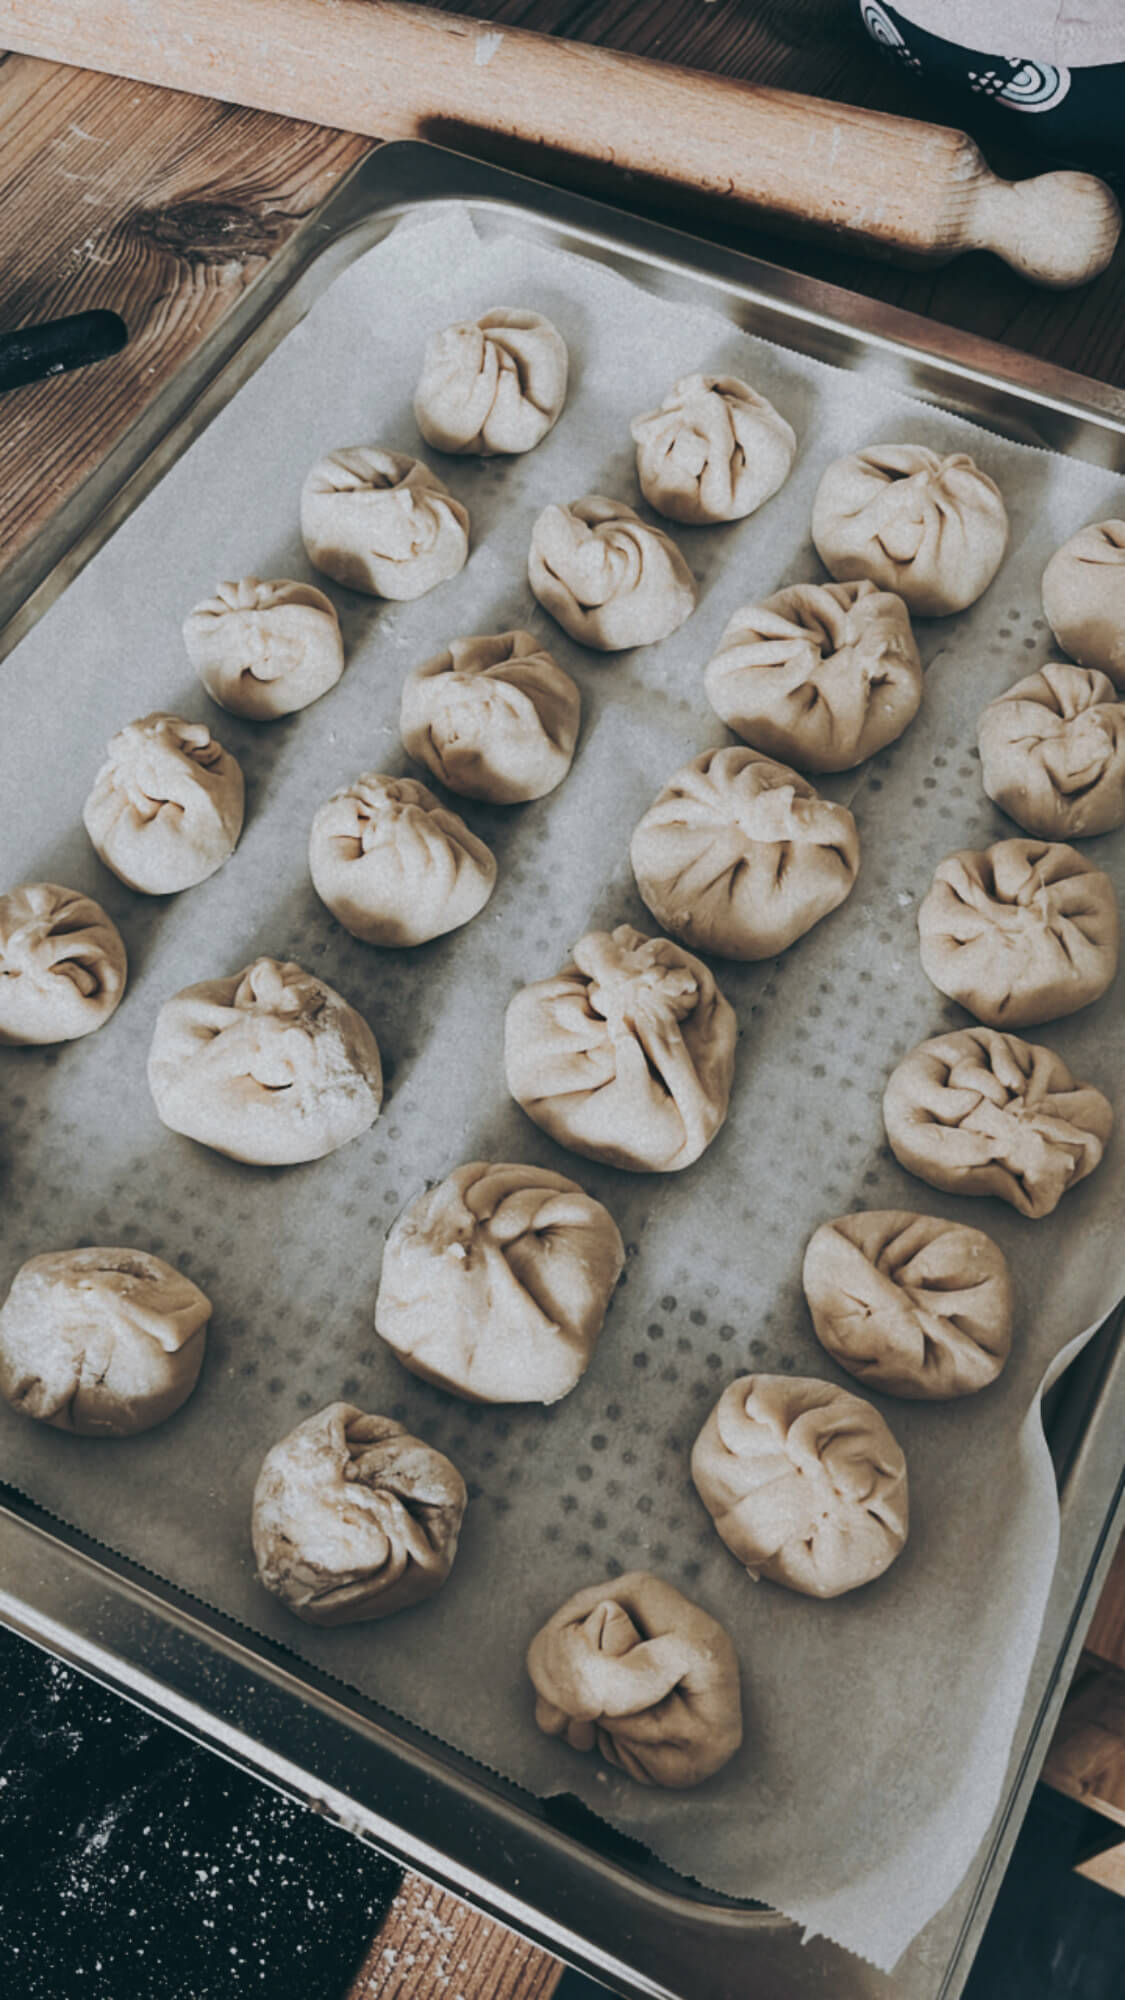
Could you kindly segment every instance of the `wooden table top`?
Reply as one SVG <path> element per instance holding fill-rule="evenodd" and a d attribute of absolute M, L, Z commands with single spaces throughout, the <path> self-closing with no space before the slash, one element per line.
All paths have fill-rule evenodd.
<path fill-rule="evenodd" d="M 0 176 L 5 254 L 0 263 L 0 330 L 102 305 L 121 312 L 131 335 L 125 351 L 96 369 L 26 387 L 0 399 L 0 567 L 11 561 L 77 487 L 345 173 L 371 149 L 369 140 L 16 55 L 0 55 Z M 881 59 L 861 29 L 853 0 L 659 0 L 640 8 L 631 0 L 459 0 L 449 11 L 541 30 L 840 100 L 937 120 L 944 116 L 907 72 Z M 726 222 L 704 231 L 696 218 L 690 226 L 728 243 L 1115 384 L 1125 385 L 1125 245 L 1101 279 L 1077 292 L 1056 294 L 1036 289 L 992 258 L 977 254 L 937 270 L 908 272 L 833 249 L 782 241 L 748 224 Z M 409 1876 L 356 1981 L 351 2000 L 414 2000 L 441 1991 L 473 2000 L 546 2000 L 562 1973 L 556 1961 L 417 1878 Z M 1037 162 L 999 157 L 988 155 L 1002 171 L 1034 171 Z"/>

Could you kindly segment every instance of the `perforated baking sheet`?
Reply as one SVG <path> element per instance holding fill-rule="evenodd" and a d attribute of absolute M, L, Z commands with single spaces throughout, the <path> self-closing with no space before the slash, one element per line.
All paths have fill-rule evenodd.
<path fill-rule="evenodd" d="M 5 1112 L 3 1281 L 28 1254 L 80 1241 L 138 1243 L 180 1263 L 216 1303 L 209 1355 L 197 1394 L 166 1428 L 123 1445 L 63 1438 L 0 1412 L 0 1469 L 34 1500 L 540 1794 L 569 1789 L 696 1881 L 769 1902 L 886 1966 L 949 1896 L 994 1810 L 1051 1576 L 1058 1511 L 1036 1406 L 1043 1374 L 1121 1293 L 1122 1142 L 1047 1223 L 1027 1223 L 1000 1205 L 944 1199 L 900 1171 L 884 1146 L 878 1100 L 889 1068 L 919 1039 L 967 1019 L 931 989 L 917 964 L 916 908 L 940 857 L 1013 830 L 982 796 L 973 746 L 979 709 L 1052 652 L 1037 598 L 1046 555 L 1082 521 L 1122 510 L 1120 479 L 1014 443 L 632 287 L 609 270 L 519 238 L 479 241 L 466 214 L 401 226 L 337 280 L 34 630 L 4 668 L 3 878 L 61 880 L 97 895 L 123 929 L 133 970 L 126 1000 L 103 1032 L 62 1050 L 0 1052 Z M 630 1178 L 559 1152 L 507 1100 L 500 1057 L 503 1010 L 516 985 L 555 970 L 583 929 L 624 920 L 652 929 L 628 873 L 628 834 L 667 776 L 706 745 L 728 740 L 703 699 L 702 668 L 736 604 L 821 572 L 806 531 L 819 472 L 839 452 L 887 438 L 968 447 L 1005 490 L 1014 533 L 999 579 L 969 614 L 917 626 L 927 673 L 923 711 L 899 745 L 825 789 L 854 807 L 864 856 L 853 898 L 774 966 L 715 967 L 742 1025 L 731 1119 L 700 1164 L 681 1176 Z M 910 1462 L 913 1532 L 904 1556 L 881 1581 L 830 1605 L 749 1583 L 719 1542 L 687 1479 L 690 1442 L 725 1382 L 750 1368 L 835 1375 L 812 1335 L 798 1285 L 804 1241 L 825 1216 L 885 1204 L 965 1216 L 993 1232 L 1013 1262 L 1019 1306 L 1015 1355 L 998 1387 L 964 1406 L 913 1407 L 877 1397 Z M 403 674 L 455 635 L 519 625 L 536 631 L 581 684 L 585 720 L 573 772 L 552 798 L 508 811 L 462 806 L 501 864 L 496 895 L 472 926 L 411 953 L 374 952 L 344 935 L 312 895 L 304 858 L 314 808 L 359 769 L 404 770 L 396 719 Z M 400 1206 L 463 1159 L 540 1160 L 572 1173 L 612 1208 L 630 1248 L 629 1266 L 589 1374 L 553 1411 L 471 1409 L 405 1375 L 371 1330 L 383 1235 Z M 473 554 L 461 576 L 411 606 L 385 606 L 336 589 L 350 665 L 334 693 L 288 722 L 252 727 L 211 708 L 181 653 L 181 615 L 227 575 L 309 575 L 296 527 L 303 473 L 324 448 L 375 439 L 431 459 L 473 515 Z M 586 655 L 540 613 L 524 580 L 530 524 L 546 502 L 598 489 L 637 502 L 628 420 L 692 369 L 745 374 L 793 423 L 801 443 L 791 481 L 755 518 L 727 529 L 674 531 L 700 583 L 699 610 L 668 643 L 625 656 Z M 189 981 L 237 969 L 263 950 L 295 958 L 339 988 L 374 1024 L 389 1075 L 386 1108 L 371 1134 L 322 1163 L 275 1173 L 224 1162 L 161 1129 L 144 1084 L 144 1054 L 159 1003 Z M 320 1635 L 296 1624 L 255 1585 L 246 1523 L 263 1451 L 302 1415 L 339 1395 L 398 1416 L 456 1459 L 473 1494 L 456 1569 L 438 1599 L 390 1623 Z M 574 1587 L 637 1565 L 656 1568 L 725 1620 L 743 1658 L 747 1737 L 738 1759 L 697 1796 L 651 1794 L 536 1733 L 521 1659 L 530 1634 Z M 166 903 L 133 896 L 99 866 L 79 815 L 106 736 L 154 706 L 205 718 L 246 769 L 247 826 L 235 858 L 210 882 Z M 420 444 L 409 403 L 427 333 L 501 302 L 544 310 L 568 338 L 574 373 L 565 417 L 537 452 L 516 461 L 439 460 Z M 1091 1010 L 1040 1033 L 1080 1074 L 1115 1095 L 1123 1054 L 1119 985 Z M 1122 835 L 1083 848 L 1122 882 Z"/>

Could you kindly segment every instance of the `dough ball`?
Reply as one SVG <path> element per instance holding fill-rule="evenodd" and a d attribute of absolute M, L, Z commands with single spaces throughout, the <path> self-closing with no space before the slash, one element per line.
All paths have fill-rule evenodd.
<path fill-rule="evenodd" d="M 804 1259 L 803 1285 L 818 1339 L 838 1365 L 869 1387 L 908 1399 L 943 1399 L 966 1396 L 989 1386 L 1003 1369 L 1010 1350 L 1012 1326 L 1012 1286 L 1006 1258 L 992 1239 L 980 1230 L 932 1216 L 897 1210 L 860 1212 L 822 1224 L 810 1239 Z"/>
<path fill-rule="evenodd" d="M 727 726 L 758 750 L 816 774 L 852 769 L 900 736 L 917 713 L 923 692 L 922 666 L 903 599 L 865 579 L 854 583 L 793 586 L 735 612 L 704 675 L 708 700 Z"/>
<path fill-rule="evenodd" d="M 609 1211 L 569 1179 L 538 1166 L 476 1162 L 463 1165 L 436 1187 L 416 1198 L 395 1222 L 387 1238 L 375 1316 L 376 1329 L 409 1370 L 470 1402 L 553 1404 L 572 1390 L 588 1367 L 624 1262 L 624 1247 Z"/>
<path fill-rule="evenodd" d="M 51 883 L 24 885 L 0 896 L 0 1045 L 43 1045 L 77 1039 L 101 1027 L 113 1013 L 125 992 L 127 966 L 125 947 L 119 932 L 100 905 L 82 893 Z"/>
<path fill-rule="evenodd" d="M 572 958 L 557 975 L 525 987 L 509 1002 L 505 1027 L 505 1063 L 509 1091 L 530 1118 L 560 1144 L 581 1155 L 636 1172 L 670 1172 L 687 1167 L 702 1154 L 726 1119 L 733 1076 L 737 1020 L 706 965 L 666 938 L 650 938 L 623 924 L 611 932 L 590 932 L 574 946 Z"/>
<path fill-rule="evenodd" d="M 637 474 L 643 496 L 656 511 L 683 524 L 703 525 L 740 519 L 752 513 L 780 488 L 790 472 L 798 441 L 792 428 L 770 402 L 737 377 L 694 374 L 679 379 L 657 410 L 635 418 L 630 429 L 637 446 Z"/>
<path fill-rule="evenodd" d="M 570 769 L 580 721 L 581 697 L 575 683 L 528 631 L 454 639 L 447 650 L 412 670 L 403 686 L 400 729 L 405 750 L 455 793 L 497 804 L 514 804 L 542 797 L 558 785 Z"/>
<path fill-rule="evenodd" d="M 997 572 L 1008 542 L 1008 517 L 999 488 L 964 452 L 943 456 L 919 445 L 877 445 L 830 463 L 820 482 L 813 507 L 812 540 L 831 575 L 842 582 L 865 577 L 902 597 L 912 613 L 940 617 L 964 609 L 981 595 Z"/>
<path fill-rule="evenodd" d="M 124 1437 L 148 1430 L 173 1414 L 193 1392 L 202 1364 L 212 1304 L 197 1286 L 158 1256 L 131 1248 L 90 1248 L 45 1253 L 32 1258 L 19 1269 L 0 1313 L 0 1392 L 17 1412 L 62 1430 L 82 1435 Z"/>
<path fill-rule="evenodd" d="M 883 1113 L 889 1143 L 899 1163 L 928 1184 L 946 1192 L 999 1197 L 1033 1220 L 1050 1214 L 1068 1189 L 1094 1171 L 1101 1159 L 1113 1124 L 1113 1108 L 1097 1088 L 1076 1082 L 1062 1059 L 1050 1049 L 983 1027 L 943 1035 L 919 1045 L 895 1069 L 884 1092 Z"/>
<path fill-rule="evenodd" d="M 306 1622 L 324 1627 L 389 1616 L 435 1594 L 447 1580 L 454 1561 L 467 1495 L 461 1475 L 447 1458 L 387 1417 L 367 1414 L 345 1402 L 334 1402 L 299 1424 L 266 1454 L 255 1488 L 252 1512 L 252 1540 L 260 1582 Z"/>
<path fill-rule="evenodd" d="M 696 948 L 734 959 L 755 960 L 779 954 L 848 897 L 859 867 L 858 835 L 849 809 L 820 798 L 810 784 L 791 769 L 749 749 L 732 747 L 705 752 L 675 774 L 635 828 L 630 853 L 640 895 L 662 927 Z"/>
<path fill-rule="evenodd" d="M 215 595 L 196 606 L 184 622 L 183 633 L 188 656 L 212 700 L 231 713 L 252 720 L 270 720 L 303 709 L 334 686 L 343 672 L 344 656 L 338 618 L 332 602 L 316 587 L 291 580 L 263 581 L 250 577 L 218 585 Z"/>
<path fill-rule="evenodd" d="M 932 885 L 920 907 L 918 917 L 922 967 L 935 986 L 991 1027 L 1014 1028 L 1052 1021 L 1088 1005 L 1106 992 L 1116 973 L 1118 950 L 1118 912 L 1111 879 L 1071 846 L 1011 838 L 982 851 L 960 850 L 938 865 Z"/>
<path fill-rule="evenodd" d="M 128 887 L 143 893 L 165 896 L 196 885 L 212 875 L 233 853 L 243 825 L 244 783 L 241 767 L 203 725 L 159 711 L 132 722 L 113 736 L 82 813 L 84 824 L 98 856 Z"/>
<path fill-rule="evenodd" d="M 1076 840 L 1111 831 L 1125 824 L 1125 702 L 1117 698 L 1113 682 L 1096 670 L 1052 662 L 1010 688 L 983 712 L 978 735 L 984 788 L 988 796 L 1029 833 L 1044 839 Z"/>
<path fill-rule="evenodd" d="M 816 1379 L 762 1374 L 740 1377 L 726 1388 L 696 1439 L 691 1458 L 691 1476 L 722 1540 L 755 1581 L 763 1577 L 806 1595 L 829 1599 L 870 1582 L 887 1569 L 905 1546 L 908 1528 L 907 1473 L 902 1451 L 882 1417 L 870 1404 L 844 1389 Z"/>
<path fill-rule="evenodd" d="M 309 848 L 310 871 L 316 892 L 346 930 L 364 942 L 391 947 L 414 946 L 453 930 L 474 918 L 490 899 L 498 870 L 494 855 L 457 814 L 444 807 L 419 781 L 371 772 L 360 776 L 320 807 L 312 824 Z"/>
<path fill-rule="evenodd" d="M 564 339 L 549 320 L 533 311 L 497 307 L 474 321 L 452 325 L 430 338 L 414 402 L 415 417 L 424 440 L 434 448 L 452 454 L 522 454 L 536 447 L 555 424 L 566 402 L 568 355 Z"/>
<path fill-rule="evenodd" d="M 306 478 L 301 497 L 301 531 L 310 562 L 338 583 L 386 600 L 413 600 L 460 572 L 469 552 L 469 513 L 426 465 L 406 455 L 360 445 L 332 453 L 319 459 Z"/>
<path fill-rule="evenodd" d="M 148 1060 L 148 1081 L 159 1117 L 167 1127 L 232 1158 L 258 1165 L 286 1165 L 322 1158 L 367 1130 L 378 1116 L 382 1095 L 381 1063 L 375 1037 L 365 1021 L 337 992 L 293 963 L 262 956 L 240 973 L 188 986 L 165 1003 L 159 1012 Z"/>
<path fill-rule="evenodd" d="M 738 1658 L 724 1626 L 668 1583 L 646 1572 L 633 1572 L 573 1594 L 535 1636 L 527 1653 L 527 1668 L 536 1692 L 535 1719 L 540 1730 L 583 1752 L 597 1748 L 604 1760 L 640 1783 L 685 1790 L 713 1775 L 734 1755 L 743 1740 Z"/>
<path fill-rule="evenodd" d="M 532 533 L 528 572 L 531 589 L 544 609 L 578 642 L 601 651 L 623 650 L 660 641 L 678 629 L 695 608 L 696 582 L 676 544 L 661 530 L 647 524 L 626 504 L 596 494 L 565 505 L 548 506 L 537 518 Z"/>
<path fill-rule="evenodd" d="M 1105 673 L 1118 688 L 1125 689 L 1125 520 L 1109 520 L 1089 525 L 1070 538 L 1049 561 L 1043 577 L 1042 592 L 1044 614 L 1063 649 L 1082 665 Z"/>

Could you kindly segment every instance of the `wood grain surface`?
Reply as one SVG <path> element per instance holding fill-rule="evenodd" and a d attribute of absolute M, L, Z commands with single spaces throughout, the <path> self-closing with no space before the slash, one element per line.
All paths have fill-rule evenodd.
<path fill-rule="evenodd" d="M 458 1898 L 408 1874 L 366 1958 L 346 2000 L 548 2000 L 564 1971 L 559 1961 L 498 1924 L 468 1909 Z"/>
<path fill-rule="evenodd" d="M 1115 1666 L 1125 1672 L 1125 1537 L 1122 1537 L 1085 1642 L 1086 1653 L 1095 1655 L 1104 1662 Z"/>

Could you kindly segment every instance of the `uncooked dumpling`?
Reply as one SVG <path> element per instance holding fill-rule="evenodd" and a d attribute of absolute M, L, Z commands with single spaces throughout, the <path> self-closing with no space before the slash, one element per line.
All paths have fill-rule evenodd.
<path fill-rule="evenodd" d="M 565 341 L 550 321 L 536 312 L 506 307 L 493 309 L 474 321 L 455 324 L 434 335 L 427 344 L 422 374 L 414 399 L 415 418 L 426 443 L 443 452 L 480 455 L 525 453 L 537 446 L 559 418 L 566 399 L 568 359 Z"/>
<path fill-rule="evenodd" d="M 82 893 L 51 883 L 28 884 L 0 896 L 0 1045 L 42 1045 L 77 1039 L 103 1026 L 124 995 L 127 971 L 125 948 L 120 933 L 100 905 Z"/>
<path fill-rule="evenodd" d="M 1118 688 L 1125 689 L 1125 520 L 1113 519 L 1088 525 L 1068 540 L 1051 558 L 1044 573 L 1042 588 L 1044 613 L 1061 646 L 1081 665 L 1104 672 Z"/>
<path fill-rule="evenodd" d="M 937 988 L 993 1028 L 1022 1027 L 1052 1021 L 1088 1005 L 1106 991 L 1117 972 L 1118 912 L 1111 879 L 1071 846 L 1011 838 L 982 851 L 961 851 L 940 862 L 918 916 L 922 966 Z"/>
<path fill-rule="evenodd" d="M 579 727 L 582 700 L 574 682 L 529 632 L 521 629 L 500 634 L 454 639 L 447 650 L 410 671 L 403 686 L 400 728 L 404 748 L 454 793 L 499 804 L 519 803 L 545 796 L 561 782 L 570 768 Z"/>
<path fill-rule="evenodd" d="M 527 1114 L 557 1142 L 579 1154 L 633 1171 L 666 1172 L 685 1168 L 701 1155 L 726 1119 L 733 1075 L 737 1020 L 707 967 L 667 938 L 649 938 L 625 925 L 587 934 L 575 945 L 571 960 L 557 975 L 522 988 L 508 1005 L 505 1027 L 505 1061 L 509 1090 Z"/>
<path fill-rule="evenodd" d="M 582 1752 L 596 1748 L 607 1762 L 641 1783 L 682 1790 L 700 1783 L 720 1769 L 742 1744 L 742 1721 L 738 1658 L 724 1627 L 666 1581 L 644 1572 L 633 1572 L 584 1589 L 569 1598 L 535 1636 L 528 1649 L 527 1668 L 536 1692 L 535 1719 L 540 1729 Z"/>
<path fill-rule="evenodd" d="M 344 658 L 338 618 L 332 602 L 314 586 L 290 580 L 261 580 L 249 577 L 219 585 L 214 596 L 197 605 L 184 621 L 183 634 L 189 658 L 211 698 L 229 712 L 251 720 L 270 720 L 302 709 L 331 689 L 342 675 Z"/>
<path fill-rule="evenodd" d="M 193 1392 L 202 1364 L 211 1303 L 197 1286 L 161 1258 L 137 1249 L 90 1247 L 35 1255 L 19 1269 L 0 1313 L 0 1392 L 16 1411 L 59 1429 L 88 1436 L 124 1437 L 148 1430 L 173 1414 Z"/>
<path fill-rule="evenodd" d="M 597 494 L 567 504 L 550 506 L 539 515 L 532 532 L 528 572 L 531 588 L 542 606 L 574 640 L 598 650 L 615 651 L 657 642 L 677 630 L 695 608 L 696 581 L 678 547 L 663 531 L 644 522 L 629 505 Z"/>
<path fill-rule="evenodd" d="M 1064 1061 L 1052 1050 L 982 1026 L 937 1037 L 918 1046 L 894 1070 L 883 1097 L 884 1122 L 892 1151 L 903 1166 L 930 1185 L 947 1192 L 1000 1197 L 1030 1219 L 1050 1215 L 1069 1188 L 1096 1170 L 1113 1125 L 1113 1109 L 1094 1086 L 1076 1083 Z"/>
<path fill-rule="evenodd" d="M 469 512 L 452 496 L 437 475 L 417 459 L 374 446 L 357 446 L 330 453 L 318 460 L 307 477 L 301 495 L 301 530 L 310 562 L 338 583 L 387 600 L 413 600 L 458 573 L 465 564 L 469 547 Z"/>
<path fill-rule="evenodd" d="M 367 1414 L 345 1402 L 334 1402 L 301 1423 L 267 1453 L 256 1483 L 252 1513 L 252 1540 L 260 1582 L 308 1624 L 331 1626 L 389 1616 L 433 1595 L 446 1582 L 455 1557 L 467 1496 L 462 1477 L 448 1459 L 388 1417 Z"/>
<path fill-rule="evenodd" d="M 820 482 L 813 507 L 812 540 L 831 575 L 842 582 L 866 577 L 901 596 L 914 614 L 939 617 L 964 609 L 981 595 L 996 574 L 1007 544 L 1009 519 L 997 484 L 963 452 L 944 456 L 921 445 L 876 445 L 830 463 Z"/>
<path fill-rule="evenodd" d="M 737 377 L 694 374 L 679 379 L 657 410 L 635 418 L 630 429 L 637 446 L 637 474 L 644 497 L 655 510 L 676 521 L 689 524 L 712 524 L 747 517 L 780 488 L 789 474 L 796 448 L 796 433 L 771 403 Z"/>
<path fill-rule="evenodd" d="M 704 675 L 709 703 L 731 730 L 760 751 L 815 774 L 851 769 L 899 737 L 917 713 L 923 690 L 922 666 L 903 599 L 865 579 L 854 583 L 793 586 L 735 612 Z"/>
<path fill-rule="evenodd" d="M 208 878 L 227 860 L 237 844 L 243 823 L 244 783 L 241 768 L 204 725 L 156 711 L 127 725 L 109 740 L 106 757 L 82 812 L 85 827 L 100 858 L 128 887 L 146 894 L 171 894 L 193 886 Z"/>
<path fill-rule="evenodd" d="M 419 781 L 368 772 L 331 797 L 314 817 L 309 844 L 309 866 L 315 890 L 345 929 L 364 942 L 391 947 L 414 946 L 458 928 L 476 916 L 490 898 L 498 872 L 494 855 L 457 814 L 446 808 Z"/>
<path fill-rule="evenodd" d="M 822 798 L 798 773 L 750 749 L 732 747 L 703 753 L 673 776 L 636 828 L 629 851 L 640 894 L 662 927 L 696 948 L 734 959 L 755 960 L 779 954 L 848 897 L 860 866 L 858 837 L 851 811 Z"/>
<path fill-rule="evenodd" d="M 818 1339 L 837 1364 L 871 1388 L 909 1399 L 943 1399 L 970 1395 L 992 1384 L 1006 1363 L 1012 1340 L 1012 1287 L 1007 1262 L 1000 1248 L 983 1231 L 937 1217 L 899 1210 L 857 1212 L 820 1225 L 805 1252 L 802 1281 Z"/>
<path fill-rule="evenodd" d="M 411 1371 L 470 1401 L 554 1403 L 575 1387 L 589 1363 L 625 1258 L 617 1226 L 604 1206 L 567 1178 L 537 1166 L 477 1162 L 463 1165 L 439 1185 L 416 1198 L 392 1226 L 385 1248 L 375 1318 L 376 1329 Z"/>
<path fill-rule="evenodd" d="M 189 986 L 168 1000 L 159 1011 L 148 1061 L 148 1080 L 159 1117 L 167 1127 L 233 1158 L 259 1165 L 287 1165 L 321 1158 L 368 1130 L 378 1116 L 382 1094 L 381 1064 L 375 1037 L 366 1022 L 337 992 L 293 963 L 262 957 L 237 974 Z"/>
<path fill-rule="evenodd" d="M 1051 663 L 1019 682 L 990 704 L 981 718 L 978 737 L 985 793 L 1027 832 L 1044 839 L 1074 840 L 1112 831 L 1125 823 L 1125 700 L 1119 699 L 1111 679 L 1097 670 L 1060 663 Z"/>
<path fill-rule="evenodd" d="M 866 1584 L 884 1572 L 904 1548 L 908 1528 L 907 1474 L 903 1453 L 882 1417 L 867 1401 L 824 1381 L 792 1376 L 756 1374 L 736 1379 L 722 1394 L 696 1439 L 691 1458 L 691 1476 L 722 1540 L 755 1581 L 763 1577 L 807 1595 L 828 1599 Z"/>

